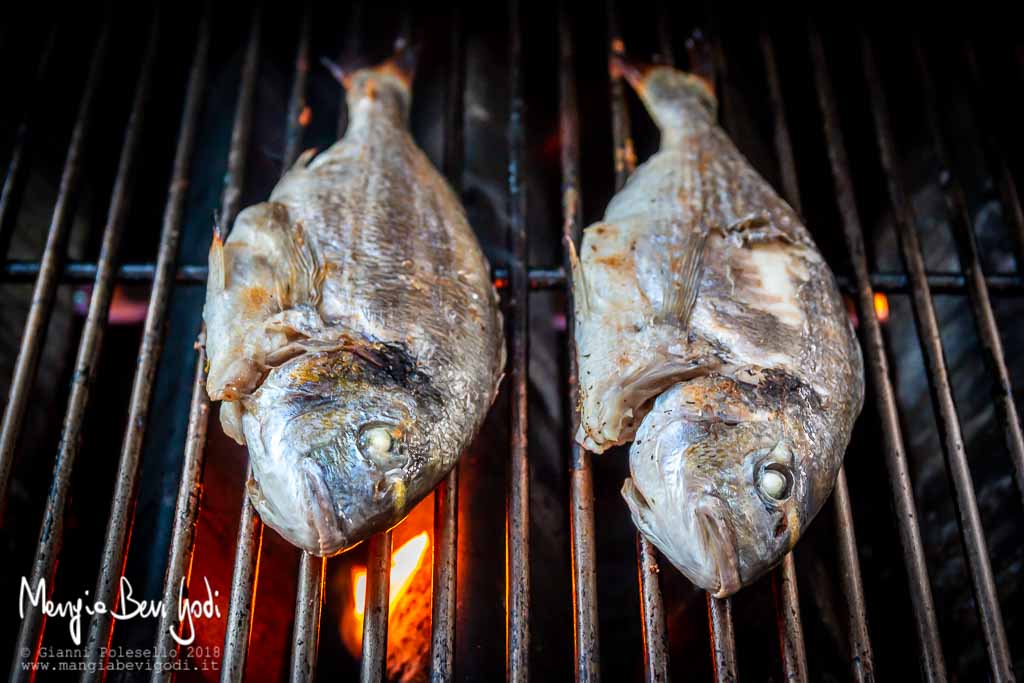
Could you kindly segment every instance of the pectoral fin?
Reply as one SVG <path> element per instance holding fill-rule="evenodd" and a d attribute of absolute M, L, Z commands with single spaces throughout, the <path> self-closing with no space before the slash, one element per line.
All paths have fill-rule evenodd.
<path fill-rule="evenodd" d="M 226 286 L 226 269 L 227 267 L 223 235 L 221 230 L 219 224 L 215 222 L 214 233 L 209 252 L 209 261 L 208 286 L 222 292 Z"/>
<path fill-rule="evenodd" d="M 690 227 L 667 220 L 660 220 L 658 225 L 637 240 L 634 255 L 634 260 L 638 283 L 644 295 L 655 311 L 656 318 L 660 321 L 672 322 L 683 328 L 687 326 L 699 289 L 702 275 L 706 234 L 698 226 Z"/>
<path fill-rule="evenodd" d="M 583 269 L 578 254 L 575 243 L 570 237 L 566 236 L 565 241 L 568 249 L 571 271 L 571 275 L 573 282 L 573 295 L 578 315 L 589 311 L 589 295 Z"/>
<path fill-rule="evenodd" d="M 210 364 L 207 388 L 213 400 L 236 400 L 252 392 L 262 381 L 269 366 L 267 356 L 278 361 L 289 353 L 280 349 L 291 341 L 286 335 L 268 329 L 267 323 L 284 312 L 298 308 L 316 313 L 324 273 L 313 240 L 307 236 L 300 222 L 291 220 L 287 206 L 278 202 L 267 202 L 247 208 L 240 213 L 227 240 L 223 240 L 217 230 L 210 252 L 210 277 L 204 314 L 207 325 L 207 348 Z"/>

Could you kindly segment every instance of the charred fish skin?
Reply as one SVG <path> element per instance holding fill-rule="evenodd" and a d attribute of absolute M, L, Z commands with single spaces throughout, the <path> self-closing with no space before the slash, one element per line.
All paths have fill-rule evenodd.
<path fill-rule="evenodd" d="M 693 582 L 723 598 L 760 577 L 789 551 L 830 494 L 863 399 L 863 373 L 860 349 L 832 273 L 797 215 L 751 167 L 716 123 L 717 102 L 710 86 L 698 77 L 667 67 L 637 67 L 620 60 L 617 65 L 637 91 L 662 133 L 660 150 L 638 169 L 608 205 L 603 221 L 586 229 L 573 269 L 576 297 L 576 340 L 580 379 L 580 443 L 596 453 L 630 441 L 630 476 L 622 492 L 638 528 Z"/>
<path fill-rule="evenodd" d="M 214 240 L 204 315 L 209 363 L 208 394 L 220 404 L 221 423 L 226 433 L 249 448 L 253 476 L 248 485 L 249 496 L 264 522 L 305 550 L 323 556 L 342 551 L 395 524 L 446 475 L 477 432 L 495 396 L 505 357 L 501 320 L 487 262 L 456 196 L 406 130 L 410 98 L 409 54 L 401 49 L 391 61 L 344 76 L 351 122 L 343 138 L 323 153 L 305 152 L 274 189 L 268 201 L 242 210 L 227 241 Z"/>

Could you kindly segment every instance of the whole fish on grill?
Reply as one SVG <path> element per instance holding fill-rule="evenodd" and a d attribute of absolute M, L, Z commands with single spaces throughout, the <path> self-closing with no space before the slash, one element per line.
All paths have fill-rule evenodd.
<path fill-rule="evenodd" d="M 404 48 L 384 64 L 340 76 L 346 87 L 350 122 L 344 138 L 314 158 L 312 150 L 304 153 L 273 190 L 269 200 L 241 211 L 227 240 L 214 239 L 204 314 L 209 361 L 208 394 L 221 402 L 221 422 L 226 433 L 248 447 L 253 474 L 247 493 L 262 519 L 291 542 L 317 555 L 334 554 L 394 525 L 447 474 L 479 428 L 495 396 L 504 363 L 502 324 L 488 265 L 455 194 L 410 137 L 407 126 L 410 97 L 411 54 Z"/>
<path fill-rule="evenodd" d="M 832 490 L 863 396 L 862 356 L 832 273 L 796 214 L 751 167 L 716 123 L 717 100 L 710 86 L 699 77 L 667 67 L 639 67 L 618 59 L 614 62 L 640 96 L 661 131 L 661 149 L 637 170 L 608 206 L 603 221 L 587 228 L 574 263 L 581 426 L 576 440 L 596 453 L 630 441 L 630 476 L 621 490 L 638 528 L 694 583 L 723 598 L 758 578 L 790 551 Z"/>

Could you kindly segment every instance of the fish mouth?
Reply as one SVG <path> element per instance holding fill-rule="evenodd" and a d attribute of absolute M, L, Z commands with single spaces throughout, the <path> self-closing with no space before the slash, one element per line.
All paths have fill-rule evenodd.
<path fill-rule="evenodd" d="M 732 595 L 742 587 L 735 536 L 725 519 L 726 505 L 715 496 L 705 495 L 698 505 L 696 513 L 697 522 L 705 540 L 705 549 L 709 553 L 713 570 L 717 574 L 718 589 L 712 592 L 716 598 L 723 598 Z"/>
<path fill-rule="evenodd" d="M 325 473 L 322 467 L 313 461 L 307 459 L 302 466 L 303 483 L 309 505 L 307 515 L 308 527 L 316 533 L 316 547 L 305 547 L 304 549 L 316 555 L 323 556 L 334 554 L 348 545 L 349 533 L 349 525 L 334 504 L 332 495 L 325 482 Z"/>

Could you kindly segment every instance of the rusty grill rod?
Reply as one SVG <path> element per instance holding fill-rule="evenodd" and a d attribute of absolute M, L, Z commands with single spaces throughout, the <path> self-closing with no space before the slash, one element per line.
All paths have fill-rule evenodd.
<path fill-rule="evenodd" d="M 163 606 L 175 604 L 187 594 L 193 555 L 196 525 L 201 497 L 200 485 L 209 408 L 209 401 L 205 389 L 207 374 L 204 341 L 201 335 L 196 345 L 199 350 L 190 406 L 190 413 L 182 471 L 177 498 L 162 595 Z M 188 175 L 206 78 L 210 39 L 210 8 L 208 4 L 198 33 L 197 42 L 176 151 L 158 263 L 158 271 L 164 274 L 162 286 L 155 281 L 152 307 L 162 305 L 164 309 L 157 317 L 164 319 L 176 254 Z M 175 617 L 177 610 L 165 609 L 160 615 L 154 648 L 155 656 L 151 680 L 155 683 L 171 680 L 172 674 L 170 653 L 176 650 L 176 643 L 171 634 L 171 628 L 179 628 L 180 624 Z"/>
<path fill-rule="evenodd" d="M 364 606 L 360 679 L 364 683 L 383 681 L 386 674 L 386 664 L 388 645 L 389 600 L 390 592 L 390 572 L 393 536 L 391 528 L 368 540 L 367 578 Z M 353 17 L 347 49 L 350 55 L 356 54 L 360 46 L 363 5 L 360 1 L 353 9 Z M 339 109 L 339 137 L 343 135 L 348 121 L 344 90 L 342 90 L 342 105 Z M 403 38 L 409 38 L 406 29 L 409 25 L 408 7 L 403 7 L 399 35 Z"/>
<path fill-rule="evenodd" d="M 994 109 L 997 105 L 991 99 L 990 93 L 984 86 L 975 51 L 970 41 L 964 41 L 964 59 L 967 64 L 970 78 L 972 101 L 977 104 L 983 119 L 980 129 L 987 159 L 994 169 L 1004 212 L 1008 213 L 1008 221 L 1017 243 L 1017 270 L 1024 269 L 1024 214 L 1014 177 L 1009 168 L 1001 145 L 991 127 L 995 124 Z"/>
<path fill-rule="evenodd" d="M 650 683 L 669 680 L 669 662 L 667 648 L 667 630 L 659 577 L 658 559 L 656 550 L 643 534 L 637 531 L 637 564 L 644 659 L 645 679 Z M 636 162 L 622 76 L 610 72 L 610 102 L 612 118 L 613 158 L 615 177 L 615 192 L 621 190 L 636 166 Z M 608 0 L 606 6 L 609 44 L 612 53 L 623 54 L 625 49 L 619 28 L 614 0 Z"/>
<path fill-rule="evenodd" d="M 530 591 L 528 417 L 528 310 L 527 251 L 525 163 L 525 132 L 522 69 L 521 7 L 518 0 L 510 0 L 508 5 L 510 90 L 508 129 L 508 236 L 510 253 L 509 340 L 509 368 L 511 391 L 510 431 L 511 435 L 510 470 L 506 521 L 507 533 L 506 548 L 507 678 L 517 683 L 529 680 L 530 620 Z"/>
<path fill-rule="evenodd" d="M 195 531 L 202 495 L 202 476 L 210 403 L 206 390 L 207 362 L 205 347 L 205 325 L 201 324 L 196 344 L 197 362 L 189 413 L 189 421 L 182 473 L 176 505 L 176 514 L 164 587 L 164 601 L 176 595 L 176 585 L 189 580 L 194 549 Z M 239 207 L 239 195 L 252 118 L 252 102 L 259 42 L 258 13 L 251 24 L 246 57 L 243 65 L 229 152 L 228 167 L 221 199 L 222 209 L 220 219 L 225 229 L 229 228 Z M 229 675 L 240 681 L 244 667 L 244 654 L 240 667 L 237 652 L 237 640 L 233 640 L 230 653 L 227 646 L 238 611 L 235 602 L 235 584 L 233 575 L 231 600 L 222 667 L 222 676 Z M 161 640 L 169 650 L 166 630 L 157 634 L 158 652 Z M 154 670 L 153 679 L 168 680 L 170 675 Z M 242 519 L 241 533 L 246 528 Z M 236 569 L 239 555 L 236 550 Z"/>
<path fill-rule="evenodd" d="M 243 680 L 253 613 L 263 535 L 263 525 L 247 494 L 243 491 L 238 531 L 237 535 L 220 679 L 223 683 Z M 223 194 L 220 219 L 222 232 L 225 239 L 239 210 L 252 124 L 254 92 L 261 48 L 262 18 L 261 9 L 257 8 L 252 15 L 229 153 L 227 177 Z M 251 464 L 247 469 L 246 481 L 252 478 Z"/>
<path fill-rule="evenodd" d="M 430 677 L 434 683 L 452 681 L 454 677 L 454 651 L 456 631 L 457 590 L 458 492 L 460 464 L 458 460 L 451 471 L 434 492 L 434 526 L 432 567 Z M 456 196 L 461 198 L 464 148 L 463 126 L 465 66 L 461 8 L 456 3 L 451 12 L 448 81 L 445 100 L 443 171 Z"/>
<path fill-rule="evenodd" d="M 724 129 L 732 134 L 737 133 L 737 108 L 731 96 L 731 82 L 715 16 L 709 10 L 709 25 L 712 39 L 709 44 L 703 44 L 698 40 L 689 42 L 691 67 L 714 84 L 714 89 L 722 104 L 720 116 Z M 735 635 L 732 619 L 730 598 L 718 599 L 710 593 L 706 593 L 709 619 L 709 634 L 715 679 L 720 683 L 731 683 L 737 680 L 737 669 Z M 781 625 L 780 642 L 785 646 L 790 633 L 799 629 L 799 603 L 777 611 L 776 618 Z M 787 652 L 783 646 L 782 658 L 785 668 L 796 655 L 794 651 Z M 790 591 L 795 598 L 795 575 L 788 580 L 794 590 Z M 796 627 L 791 624 L 794 614 L 796 618 Z M 792 674 L 788 667 L 785 672 L 787 677 Z M 704 54 L 709 47 L 711 54 Z"/>
<path fill-rule="evenodd" d="M 1024 498 L 1024 437 L 1013 396 L 1013 392 L 1001 339 L 985 281 L 974 232 L 974 226 L 963 189 L 954 171 L 947 142 L 948 138 L 939 122 L 938 103 L 927 59 L 919 41 L 915 37 L 914 50 L 926 106 L 925 119 L 939 164 L 939 182 L 944 189 L 950 209 L 954 214 L 952 223 L 966 277 L 976 325 L 986 352 L 989 368 L 995 373 L 996 387 L 996 402 L 1003 421 L 1007 448 L 1014 467 L 1015 477 L 1022 496 Z"/>
<path fill-rule="evenodd" d="M 852 675 L 857 682 L 873 680 L 873 660 L 852 512 L 844 467 L 838 473 L 832 497 L 838 541 L 841 584 L 848 607 L 849 621 L 848 637 L 851 654 Z M 791 206 L 802 216 L 803 210 L 791 138 L 788 126 L 773 42 L 767 33 L 762 33 L 761 42 L 774 125 L 774 140 L 784 193 Z M 793 678 L 792 671 L 796 671 L 801 680 L 808 680 L 804 639 L 799 620 L 780 624 L 780 635 L 786 678 Z M 791 555 L 784 560 L 780 573 L 773 576 L 773 590 L 777 599 L 786 598 L 791 591 L 792 596 L 780 601 L 787 612 L 794 609 L 799 610 L 799 602 L 796 590 L 794 562 Z"/>
<path fill-rule="evenodd" d="M 389 615 L 390 571 L 392 551 L 392 534 L 390 530 L 369 538 L 368 544 L 367 573 L 362 640 L 362 652 L 360 678 L 361 683 L 377 683 L 383 680 L 386 672 L 388 623 Z"/>
<path fill-rule="evenodd" d="M 600 661 L 593 484 L 590 454 L 575 441 L 580 422 L 578 410 L 578 369 L 575 344 L 574 293 L 572 277 L 566 280 L 566 334 L 570 425 L 569 442 L 571 557 L 573 582 L 575 675 L 577 683 L 597 682 L 600 678 Z M 581 232 L 582 216 L 579 175 L 579 117 L 576 88 L 574 43 L 564 0 L 559 7 L 560 58 L 559 71 L 559 116 L 561 157 L 563 269 L 568 273 Z"/>
<path fill-rule="evenodd" d="M 106 60 L 111 23 L 107 17 L 95 47 L 77 118 L 71 134 L 58 192 L 23 334 L 14 368 L 5 411 L 0 429 L 0 507 L 6 500 L 6 490 L 30 390 L 34 381 L 54 301 L 59 275 L 64 258 L 73 214 L 73 195 L 77 188 L 82 166 L 85 137 L 93 117 L 102 70 Z"/>
<path fill-rule="evenodd" d="M 310 50 L 312 9 L 310 3 L 306 2 L 303 7 L 302 17 L 300 23 L 298 44 L 296 50 L 293 82 L 286 115 L 285 147 L 282 158 L 282 175 L 288 171 L 297 158 L 303 145 L 305 126 L 302 119 L 306 101 L 306 91 L 310 60 Z"/>
<path fill-rule="evenodd" d="M 11 260 L 0 266 L 0 283 L 25 283 L 33 281 L 40 272 L 40 263 L 36 261 Z M 556 289 L 566 285 L 565 270 L 560 266 L 545 268 L 532 267 L 527 270 L 530 291 Z M 932 271 L 927 274 L 927 281 L 934 294 L 962 295 L 967 286 L 967 279 L 962 273 Z M 984 278 L 991 295 L 999 297 L 1018 297 L 1024 294 L 1024 277 L 1013 274 L 989 274 Z M 908 277 L 902 272 L 874 272 L 869 274 L 869 281 L 875 290 L 889 294 L 908 294 L 911 289 Z M 73 261 L 65 264 L 61 270 L 60 284 L 87 284 L 94 280 L 97 266 L 94 262 Z M 149 282 L 155 278 L 155 263 L 125 263 L 116 268 L 117 281 L 134 282 Z M 182 285 L 204 285 L 208 275 L 208 265 L 181 265 L 174 275 L 176 283 Z M 509 284 L 507 267 L 492 268 L 492 280 L 499 292 L 507 289 Z M 856 283 L 844 275 L 837 275 L 836 279 L 842 291 L 856 294 Z"/>
<path fill-rule="evenodd" d="M 844 141 L 821 38 L 813 24 L 809 29 L 809 49 L 817 95 L 834 183 L 837 203 L 857 287 L 857 301 L 863 344 L 877 399 L 877 407 L 883 430 L 885 457 L 902 548 L 921 659 L 922 676 L 929 681 L 946 681 L 946 671 L 910 478 L 897 405 L 880 325 L 874 307 L 874 293 L 868 274 L 866 249 Z M 859 662 L 854 658 L 855 671 Z"/>
<path fill-rule="evenodd" d="M 326 558 L 313 555 L 303 551 L 300 556 L 290 670 L 290 682 L 299 683 L 315 679 L 319 640 L 320 624 L 325 587 Z"/>
<path fill-rule="evenodd" d="M 799 595 L 794 558 L 792 552 L 785 556 L 779 568 L 773 572 L 771 579 L 773 596 L 775 601 L 784 679 L 794 681 L 808 681 L 805 641 L 800 613 Z M 764 62 L 773 122 L 773 137 L 777 160 L 782 179 L 782 193 L 798 215 L 803 215 L 803 211 L 791 141 L 784 105 L 773 43 L 766 32 L 761 34 L 760 43 Z"/>
<path fill-rule="evenodd" d="M 149 40 L 118 169 L 99 262 L 60 264 L 64 248 L 54 249 L 58 260 L 47 263 L 57 224 L 71 221 L 66 206 L 76 184 L 85 130 L 88 128 L 101 64 L 104 62 L 109 25 L 98 42 L 62 177 L 62 183 L 42 263 L 11 262 L 3 263 L 2 275 L 38 275 L 37 293 L 45 275 L 52 280 L 52 291 L 63 272 L 70 281 L 95 279 L 95 289 L 79 350 L 79 368 L 85 353 L 99 354 L 113 284 L 117 279 L 153 280 L 130 412 L 131 418 L 125 435 L 113 512 L 105 544 L 97 595 L 109 592 L 112 597 L 117 589 L 109 579 L 123 566 L 131 531 L 134 486 L 154 370 L 163 342 L 157 333 L 164 318 L 172 281 L 204 283 L 207 269 L 203 265 L 176 269 L 176 250 L 189 164 L 204 82 L 210 28 L 204 20 L 196 48 L 164 217 L 157 264 L 130 264 L 119 269 L 114 262 L 127 208 L 129 184 L 156 42 Z M 1009 380 L 987 289 L 1010 290 L 1021 286 L 1019 276 L 983 276 L 961 186 L 952 174 L 944 134 L 936 116 L 936 99 L 926 63 L 919 45 L 914 49 L 923 78 L 929 129 L 943 172 L 942 186 L 957 216 L 953 217 L 966 275 L 925 273 L 922 262 L 910 275 L 875 273 L 868 276 L 861 230 L 820 36 L 811 30 L 811 50 L 838 200 L 856 273 L 855 284 L 865 337 L 866 352 L 877 385 L 886 441 L 888 463 L 923 656 L 923 667 L 928 680 L 943 680 L 946 676 L 880 329 L 872 305 L 872 284 L 914 294 L 919 329 L 933 325 L 917 308 L 931 309 L 930 291 L 969 289 L 980 332 L 994 365 L 1003 399 L 1009 398 Z M 957 488 L 958 512 L 969 561 L 980 538 L 981 568 L 970 562 L 977 603 L 996 680 L 1013 680 L 1004 634 L 936 327 L 921 334 L 946 439 L 947 464 Z M 523 152 L 522 96 L 519 63 L 521 45 L 517 0 L 510 0 L 513 101 L 510 115 L 510 149 L 509 197 L 512 246 L 521 248 L 508 271 L 495 271 L 500 287 L 503 279 L 513 295 L 511 305 L 517 317 L 522 314 L 522 487 L 529 487 L 525 429 L 525 305 L 527 288 L 556 287 L 564 283 L 571 294 L 571 280 L 563 275 L 568 269 L 568 249 L 562 270 L 525 268 L 525 194 L 520 179 Z M 589 453 L 574 447 L 570 460 L 577 679 L 598 677 L 596 574 L 580 566 L 580 552 L 589 552 L 593 568 L 593 507 L 577 509 L 577 500 L 592 503 Z M 189 437 L 164 588 L 165 605 L 176 603 L 180 581 L 189 579 L 209 404 L 205 391 L 205 354 L 200 347 L 190 412 Z M 457 469 L 436 492 L 434 641 L 447 651 L 447 669 L 439 666 L 435 657 L 435 680 L 451 679 L 454 636 L 455 540 L 457 538 Z M 560 69 L 564 237 L 576 240 L 581 230 L 578 186 L 578 112 L 574 95 L 572 40 L 565 16 L 559 16 L 563 39 Z M 867 636 L 864 602 L 844 472 L 835 486 L 843 588 L 851 608 L 851 646 L 854 654 L 854 676 L 859 680 L 873 680 L 870 643 Z M 391 556 L 391 534 L 383 534 L 370 541 L 372 571 L 368 567 L 367 603 L 364 622 L 363 680 L 380 680 L 384 674 L 387 640 L 388 577 Z M 324 560 L 303 553 L 296 604 L 292 680 L 304 680 L 312 676 L 323 591 Z M 920 245 L 903 233 L 913 233 L 913 215 L 893 168 L 894 150 L 872 50 L 865 39 L 862 49 L 869 89 L 872 91 L 873 117 L 905 260 L 920 260 Z M 228 177 L 222 203 L 225 226 L 229 226 L 239 207 L 245 152 L 248 145 L 253 86 L 259 57 L 259 12 L 254 15 L 233 132 Z M 242 678 L 263 527 L 247 502 L 238 544 L 231 607 L 248 586 L 249 604 L 239 605 L 244 611 L 244 641 L 240 625 L 237 634 L 240 655 L 231 660 L 228 639 L 225 639 L 225 663 L 234 662 L 232 679 Z M 52 543 L 38 544 L 36 564 L 44 550 L 52 562 L 48 584 L 51 584 L 59 550 L 64 501 L 77 446 L 68 444 L 70 434 L 80 430 L 90 378 L 76 372 L 67 419 L 80 414 L 71 431 L 66 423 L 46 520 L 57 520 Z M 657 553 L 637 535 L 648 679 L 657 678 L 657 641 L 652 649 L 650 638 L 653 631 L 660 638 L 661 657 L 667 675 L 667 654 L 664 651 L 664 615 L 657 585 Z M 516 548 L 512 524 L 518 494 L 526 501 L 525 488 L 516 494 L 516 471 L 509 484 L 509 677 L 520 679 L 528 675 L 528 592 L 521 613 L 514 609 L 512 551 Z M 800 213 L 799 191 L 773 50 L 767 35 L 761 37 L 775 118 L 775 141 L 786 196 Z M 712 634 L 714 664 L 718 680 L 735 680 L 735 653 L 730 603 L 708 598 L 709 623 Z M 636 166 L 621 80 L 611 79 L 617 188 Z M 289 109 L 289 133 L 286 139 L 286 168 L 301 144 L 301 131 L 295 125 L 300 111 L 308 62 L 309 14 L 305 15 L 296 59 L 296 77 Z M 453 145 L 461 147 L 461 120 L 450 96 L 447 131 L 459 142 L 450 142 L 445 134 L 445 171 L 453 179 Z M 447 572 L 450 638 L 438 641 L 438 576 Z M 1021 484 L 1019 421 L 1011 398 L 1004 411 L 1010 448 Z M 113 626 L 96 617 L 91 623 L 87 658 L 97 664 L 99 648 L 109 642 Z M 780 628 L 787 679 L 800 680 L 800 657 L 794 650 L 787 654 L 786 629 Z M 519 615 L 526 644 L 515 670 L 512 627 Z M 22 140 L 19 133 L 2 200 L 5 202 Z M 168 642 L 169 617 L 161 620 L 157 644 Z M 799 609 L 794 582 L 791 596 L 781 595 L 781 604 Z M 972 524 L 970 509 L 962 512 L 962 485 L 966 482 L 967 500 L 974 505 Z M 776 578 L 778 591 L 787 591 L 785 563 Z M 581 595 L 580 578 L 594 584 L 590 599 Z M 621 47 L 609 2 L 609 32 Z M 439 562 L 436 554 L 447 547 L 451 552 L 451 563 Z M 575 363 L 570 371 L 570 392 L 575 406 Z M 249 577 L 238 581 L 239 567 L 249 562 Z M 665 30 L 659 34 L 665 54 L 671 54 Z M 589 636 L 581 635 L 581 623 L 589 619 L 592 629 Z M 27 344 L 40 339 L 28 335 L 19 354 L 19 366 Z M 156 668 L 152 679 L 167 680 L 169 673 Z M 46 618 L 38 617 L 37 648 Z M 6 483 L 10 462 L 2 473 L 0 496 Z M 454 54 L 461 56 L 458 35 L 453 37 Z M 528 507 L 519 511 L 528 532 Z M 570 358 L 573 362 L 572 327 L 568 331 Z M 513 436 L 515 437 L 517 403 L 513 403 Z M 521 550 L 528 554 L 528 538 L 523 538 Z M 578 521 L 591 529 L 577 533 Z M 4 438 L 8 438 L 7 413 L 4 420 Z M 461 74 L 452 76 L 452 93 Z M 22 625 L 23 632 L 33 617 L 28 616 Z M 512 328 L 514 352 L 517 328 Z M 589 650 L 583 638 L 592 638 Z"/>
<path fill-rule="evenodd" d="M 323 598 L 325 589 L 326 559 L 301 550 L 299 562 L 290 666 L 290 680 L 296 683 L 315 679 Z M 286 118 L 286 142 L 283 158 L 282 173 L 286 173 L 298 156 L 303 140 L 304 127 L 301 119 L 305 103 L 305 93 L 309 67 L 311 23 L 312 9 L 308 1 L 304 7 L 300 25 L 298 45 L 296 50 L 294 78 Z"/>
<path fill-rule="evenodd" d="M 204 449 L 208 422 L 209 402 L 205 389 L 207 374 L 204 347 L 205 340 L 201 335 L 195 344 L 198 351 L 187 436 L 182 471 L 176 503 L 173 530 L 163 588 L 162 599 L 164 605 L 177 605 L 189 592 L 196 529 L 202 496 L 201 482 L 204 460 Z M 171 633 L 170 628 L 180 628 L 176 609 L 167 609 L 161 614 L 156 635 L 154 667 L 150 678 L 154 683 L 173 680 L 173 669 L 169 666 L 180 655 Z"/>
<path fill-rule="evenodd" d="M 49 32 L 40 55 L 27 103 L 15 133 L 14 143 L 8 168 L 0 195 L 0 254 L 6 254 L 14 228 L 15 207 L 23 187 L 25 159 L 31 140 L 33 130 L 32 118 L 36 113 L 36 102 L 40 99 L 38 95 L 43 85 L 53 53 L 57 30 L 54 26 Z"/>
<path fill-rule="evenodd" d="M 709 634 L 712 650 L 712 662 L 715 680 L 724 683 L 735 683 L 737 679 L 737 667 L 735 647 L 735 638 L 730 599 L 718 599 L 707 592 L 707 605 L 709 628 Z"/>
<path fill-rule="evenodd" d="M 196 66 L 204 71 L 207 48 L 206 22 L 205 18 L 199 34 L 196 59 L 189 85 L 164 216 L 159 250 L 130 400 L 128 421 L 119 462 L 113 501 L 102 553 L 101 569 L 93 596 L 106 604 L 113 604 L 119 592 L 119 581 L 125 565 L 130 540 L 139 463 L 157 365 L 163 346 L 163 331 L 176 262 L 195 128 L 201 104 L 203 71 L 196 72 Z M 91 619 L 86 647 L 86 663 L 97 667 L 82 678 L 101 679 L 102 675 L 98 667 L 105 664 L 106 655 L 100 651 L 109 645 L 115 624 L 109 614 L 97 614 Z"/>
<path fill-rule="evenodd" d="M 91 387 L 99 359 L 105 325 L 113 292 L 113 271 L 131 198 L 132 182 L 149 91 L 159 29 L 159 19 L 154 19 L 136 85 L 134 99 L 126 125 L 123 143 L 103 234 L 96 278 L 78 349 L 70 394 L 63 424 L 60 444 L 33 565 L 31 586 L 45 580 L 48 598 L 52 594 L 63 536 L 63 519 L 73 466 L 81 445 L 83 425 Z M 26 662 L 36 663 L 46 623 L 41 610 L 32 610 L 22 622 L 19 632 L 13 676 L 28 675 L 19 665 Z M 98 596 L 107 605 L 115 603 L 106 596 Z"/>
<path fill-rule="evenodd" d="M 862 36 L 862 56 L 880 158 L 896 220 L 901 255 L 911 280 L 913 309 L 932 390 L 949 475 L 954 485 L 956 505 L 979 618 L 994 679 L 998 681 L 1013 681 L 1012 665 L 973 484 L 967 460 L 957 410 L 952 396 L 940 333 L 931 294 L 927 285 L 924 261 L 916 230 L 916 218 L 913 207 L 907 197 L 900 177 L 888 110 L 873 50 L 866 36 Z"/>

